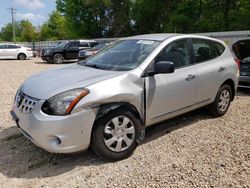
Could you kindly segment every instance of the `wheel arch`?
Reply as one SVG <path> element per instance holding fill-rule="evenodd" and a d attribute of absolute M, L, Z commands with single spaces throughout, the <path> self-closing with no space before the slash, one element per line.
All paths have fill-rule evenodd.
<path fill-rule="evenodd" d="M 233 101 L 235 96 L 236 91 L 235 90 L 235 84 L 233 80 L 231 79 L 227 79 L 227 80 L 223 82 L 223 84 L 219 87 L 222 87 L 224 85 L 229 85 L 231 88 L 232 92 L 232 96 L 231 101 Z"/>
<path fill-rule="evenodd" d="M 141 115 L 135 106 L 127 102 L 114 102 L 112 103 L 102 104 L 99 109 L 96 116 L 96 120 L 102 117 L 108 113 L 113 110 L 115 110 L 119 108 L 125 108 L 132 112 L 135 116 L 135 117 L 139 119 L 142 125 L 144 125 L 144 122 L 142 117 L 141 116 Z"/>
<path fill-rule="evenodd" d="M 140 128 L 140 135 L 138 139 L 137 138 L 137 143 L 139 143 L 144 139 L 145 135 L 145 124 L 142 117 L 141 116 L 139 112 L 134 105 L 131 104 L 126 102 L 114 102 L 112 103 L 102 104 L 97 112 L 97 113 L 92 129 L 91 137 L 91 141 L 92 141 L 93 133 L 93 131 L 96 127 L 97 126 L 95 122 L 99 119 L 107 114 L 113 110 L 119 110 L 119 108 L 123 108 L 127 109 L 132 112 L 132 113 L 135 117 L 139 119 L 141 125 Z"/>

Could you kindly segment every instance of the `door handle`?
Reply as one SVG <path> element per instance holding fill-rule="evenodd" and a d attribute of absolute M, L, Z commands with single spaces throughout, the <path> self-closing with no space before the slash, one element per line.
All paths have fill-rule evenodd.
<path fill-rule="evenodd" d="M 225 70 L 225 67 L 219 67 L 218 72 L 221 72 Z"/>
<path fill-rule="evenodd" d="M 195 77 L 195 75 L 189 74 L 186 78 L 185 80 L 188 81 L 190 81 L 194 79 Z"/>

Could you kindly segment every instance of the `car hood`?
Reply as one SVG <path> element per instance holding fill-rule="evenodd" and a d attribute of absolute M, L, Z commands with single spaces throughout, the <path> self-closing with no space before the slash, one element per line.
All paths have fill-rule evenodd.
<path fill-rule="evenodd" d="M 125 72 L 116 71 L 112 71 L 102 70 L 84 66 L 82 65 L 74 64 L 60 68 L 49 70 L 35 75 L 25 80 L 21 87 L 21 91 L 28 96 L 33 97 L 39 99 L 47 99 L 55 95 L 65 91 L 77 88 L 81 88 L 86 87 L 93 84 L 125 73 Z"/>

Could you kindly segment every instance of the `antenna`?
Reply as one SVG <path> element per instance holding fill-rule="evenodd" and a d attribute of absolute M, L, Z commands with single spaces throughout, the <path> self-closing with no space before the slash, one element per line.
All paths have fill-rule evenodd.
<path fill-rule="evenodd" d="M 14 43 L 16 43 L 16 39 L 15 26 L 15 19 L 14 15 L 16 14 L 17 10 L 18 9 L 16 9 L 12 7 L 7 9 L 10 11 L 11 15 L 12 24 L 13 34 L 13 39 Z"/>

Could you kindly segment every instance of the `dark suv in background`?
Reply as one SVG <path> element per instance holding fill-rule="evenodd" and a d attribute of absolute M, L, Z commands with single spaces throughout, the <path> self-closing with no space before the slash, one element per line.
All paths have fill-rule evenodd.
<path fill-rule="evenodd" d="M 98 42 L 93 40 L 77 40 L 73 41 L 65 41 L 61 43 L 56 46 L 42 49 L 41 56 L 42 60 L 53 63 L 59 64 L 64 62 L 64 60 L 76 59 L 78 58 L 78 54 L 80 50 L 87 49 L 91 48 L 98 44 Z"/>

